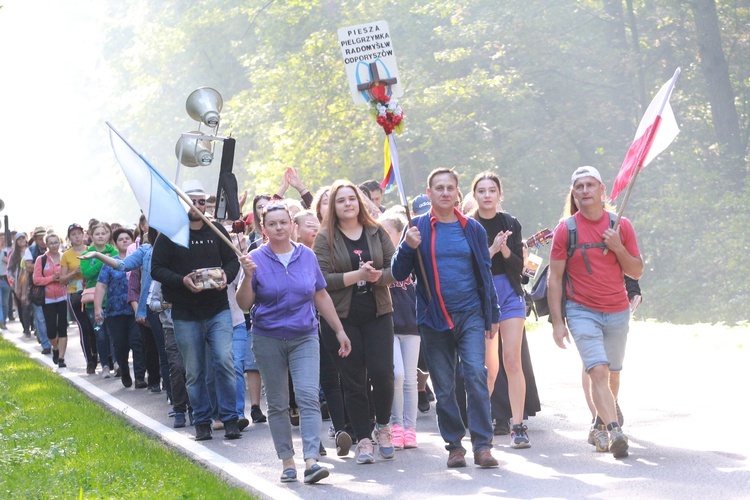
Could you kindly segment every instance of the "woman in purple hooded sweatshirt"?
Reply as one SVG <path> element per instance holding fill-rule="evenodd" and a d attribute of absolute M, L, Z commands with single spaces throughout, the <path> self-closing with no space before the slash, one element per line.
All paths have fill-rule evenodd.
<path fill-rule="evenodd" d="M 287 206 L 283 203 L 271 201 L 262 211 L 261 224 L 268 242 L 240 259 L 244 274 L 236 295 L 238 304 L 243 310 L 251 308 L 253 335 L 253 352 L 265 384 L 268 408 L 268 420 L 278 457 L 282 460 L 283 471 L 280 480 L 284 482 L 296 481 L 297 473 L 294 464 L 294 453 L 289 408 L 288 374 L 291 374 L 300 415 L 300 428 L 306 465 L 303 481 L 308 484 L 316 483 L 329 475 L 329 471 L 317 463 L 319 458 L 321 417 L 319 399 L 319 364 L 320 352 L 316 309 L 334 329 L 340 346 L 339 356 L 348 356 L 351 346 L 329 295 L 315 255 L 309 248 L 291 241 L 292 222 Z"/>

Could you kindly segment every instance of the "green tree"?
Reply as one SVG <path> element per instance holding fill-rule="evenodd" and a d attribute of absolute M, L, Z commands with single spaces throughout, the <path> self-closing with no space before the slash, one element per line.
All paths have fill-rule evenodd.
<path fill-rule="evenodd" d="M 643 171 L 625 214 L 635 223 L 646 262 L 644 315 L 679 321 L 746 319 L 749 302 L 744 287 L 750 272 L 740 261 L 750 242 L 743 227 L 750 198 L 747 182 L 750 99 L 748 87 L 750 8 L 745 0 L 680 1 L 620 0 L 550 2 L 542 0 L 416 0 L 397 2 L 230 0 L 143 3 L 130 1 L 115 3 L 105 55 L 119 77 L 121 97 L 113 105 L 127 130 L 160 165 L 174 165 L 173 147 L 180 133 L 193 127 L 183 108 L 184 98 L 197 86 L 210 85 L 225 97 L 221 131 L 237 138 L 235 170 L 241 185 L 255 193 L 275 191 L 285 167 L 295 166 L 311 190 L 344 176 L 357 182 L 382 176 L 383 134 L 364 106 L 355 106 L 351 100 L 336 33 L 338 28 L 384 19 L 389 23 L 404 92 L 405 132 L 397 137 L 404 184 L 409 195 L 423 191 L 427 172 L 439 166 L 455 166 L 462 174 L 465 192 L 473 175 L 488 168 L 498 172 L 505 186 L 504 208 L 520 218 L 526 233 L 557 223 L 568 188 L 570 171 L 583 164 L 596 165 L 611 186 L 646 105 L 678 66 L 684 69 L 671 100 L 682 131 L 675 143 Z M 200 172 L 207 177 L 217 174 L 213 167 Z M 716 239 L 723 241 L 721 251 L 713 250 Z"/>

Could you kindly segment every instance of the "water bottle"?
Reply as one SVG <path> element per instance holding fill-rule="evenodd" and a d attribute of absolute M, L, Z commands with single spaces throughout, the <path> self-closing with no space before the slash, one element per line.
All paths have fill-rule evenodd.
<path fill-rule="evenodd" d="M 94 332 L 98 332 L 100 331 L 103 324 L 103 321 L 97 321 L 94 327 Z"/>

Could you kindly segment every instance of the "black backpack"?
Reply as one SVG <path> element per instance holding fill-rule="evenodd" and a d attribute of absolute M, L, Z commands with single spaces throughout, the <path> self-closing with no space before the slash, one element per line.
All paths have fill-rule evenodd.
<path fill-rule="evenodd" d="M 547 289 L 548 283 L 549 265 L 547 265 L 538 276 L 532 288 L 531 295 L 534 310 L 536 317 L 549 315 L 549 307 L 547 299 Z M 576 250 L 580 249 L 589 274 L 593 274 L 590 266 L 586 250 L 592 248 L 605 248 L 604 242 L 594 243 L 588 243 L 579 245 L 577 241 L 577 227 L 575 219 L 572 215 L 566 219 L 565 222 L 568 233 L 567 259 L 570 259 L 574 254 Z M 562 307 L 563 317 L 565 317 L 565 304 L 567 300 L 567 271 L 563 276 L 563 288 Z M 610 218 L 610 228 L 614 228 L 617 218 L 617 214 L 607 211 Z M 571 289 L 571 298 L 573 294 Z"/>

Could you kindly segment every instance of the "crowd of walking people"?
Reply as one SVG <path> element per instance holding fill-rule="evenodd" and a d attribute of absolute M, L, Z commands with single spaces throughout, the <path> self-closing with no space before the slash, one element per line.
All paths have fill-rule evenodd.
<path fill-rule="evenodd" d="M 70 223 L 63 240 L 53 229 L 38 227 L 29 233 L 15 232 L 0 253 L 0 328 L 17 315 L 26 337 L 34 336 L 59 369 L 65 369 L 70 323 L 75 325 L 89 376 L 119 379 L 123 387 L 166 393 L 169 408 L 164 414 L 178 428 L 194 425 L 196 441 L 212 439 L 214 431 L 223 430 L 225 439 L 240 439 L 246 426 L 268 422 L 281 466 L 281 482 L 297 481 L 291 427 L 300 428 L 305 483 L 316 483 L 330 474 L 318 461 L 327 451 L 320 434 L 321 420 L 331 418 L 330 434 L 339 457 L 354 452 L 358 465 L 393 459 L 399 450 L 418 448 L 417 413 L 427 411 L 433 392 L 439 431 L 446 444 L 448 468 L 467 466 L 464 438 L 469 434 L 474 464 L 484 469 L 499 466 L 491 450 L 495 436 L 510 435 L 510 448 L 525 449 L 533 445 L 525 420 L 541 410 L 525 330 L 528 253 L 519 220 L 502 210 L 503 186 L 495 172 L 478 173 L 463 198 L 455 169 L 439 168 L 429 174 L 425 193 L 415 197 L 410 206 L 384 207 L 380 183 L 339 180 L 312 193 L 291 167 L 284 172 L 278 193 L 257 193 L 241 221 L 214 220 L 215 203 L 197 180 L 186 181 L 181 188 L 191 201 L 189 247 L 180 246 L 148 225 L 145 217 L 124 226 L 91 219 L 86 226 Z M 594 167 L 581 167 L 573 173 L 566 211 L 555 231 L 550 258 L 548 295 L 555 342 L 563 349 L 572 336 L 582 358 L 584 391 L 593 417 L 588 442 L 619 459 L 629 454 L 617 397 L 632 304 L 639 303 L 640 289 L 628 295 L 624 279 L 638 279 L 644 269 L 632 224 L 624 217 L 615 228 L 601 177 Z M 291 186 L 301 199 L 283 198 Z M 262 411 L 262 387 L 268 415 Z"/>

